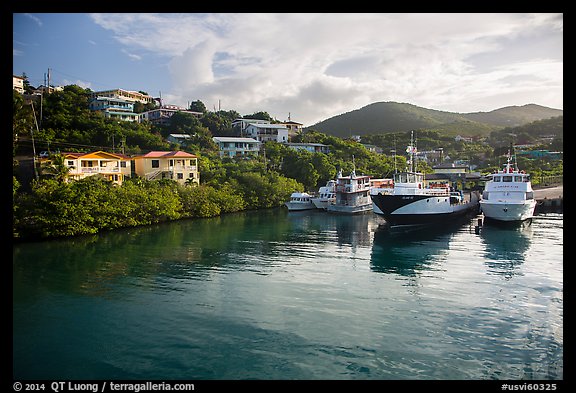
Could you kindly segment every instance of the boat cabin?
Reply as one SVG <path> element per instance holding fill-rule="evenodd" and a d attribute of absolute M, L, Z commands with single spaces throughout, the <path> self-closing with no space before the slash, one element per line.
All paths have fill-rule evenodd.
<path fill-rule="evenodd" d="M 393 175 L 394 183 L 394 188 L 417 188 L 422 189 L 424 186 L 424 176 L 422 173 L 412 172 L 400 172 Z"/>
<path fill-rule="evenodd" d="M 492 174 L 492 181 L 495 182 L 509 183 L 514 182 L 530 182 L 530 175 L 525 173 L 515 171 L 515 172 L 506 173 L 500 172 L 496 174 Z"/>

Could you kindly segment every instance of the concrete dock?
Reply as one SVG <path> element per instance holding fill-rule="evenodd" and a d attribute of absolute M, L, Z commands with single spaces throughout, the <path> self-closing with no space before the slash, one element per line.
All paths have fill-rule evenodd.
<path fill-rule="evenodd" d="M 535 214 L 541 213 L 554 212 L 563 212 L 563 185 L 558 186 L 543 188 L 534 188 L 534 196 L 537 201 L 536 209 L 535 210 Z"/>

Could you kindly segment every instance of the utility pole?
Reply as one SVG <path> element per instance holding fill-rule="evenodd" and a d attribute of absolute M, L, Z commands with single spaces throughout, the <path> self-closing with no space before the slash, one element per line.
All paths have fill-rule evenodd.
<path fill-rule="evenodd" d="M 31 134 L 33 150 L 33 162 L 34 174 L 37 181 L 38 179 L 38 173 L 36 163 L 36 155 L 34 138 L 33 129 L 31 126 Z M 33 102 L 30 102 L 31 108 L 32 106 L 33 116 L 35 121 L 35 125 L 38 132 L 38 124 L 36 118 Z"/>

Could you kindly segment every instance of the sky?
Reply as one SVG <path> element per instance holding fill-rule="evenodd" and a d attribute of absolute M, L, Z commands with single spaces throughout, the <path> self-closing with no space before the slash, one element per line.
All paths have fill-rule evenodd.
<path fill-rule="evenodd" d="M 291 120 L 310 126 L 323 120 L 378 102 L 389 101 L 409 103 L 426 108 L 459 113 L 484 112 L 507 106 L 534 104 L 563 110 L 563 14 L 477 13 L 242 13 L 186 14 L 120 13 L 13 13 L 13 75 L 25 74 L 33 87 L 44 84 L 46 75 L 50 72 L 50 84 L 56 86 L 75 84 L 95 91 L 118 88 L 146 92 L 168 104 L 184 106 L 200 99 L 209 110 L 233 110 L 245 115 L 263 111 L 279 121 Z"/>

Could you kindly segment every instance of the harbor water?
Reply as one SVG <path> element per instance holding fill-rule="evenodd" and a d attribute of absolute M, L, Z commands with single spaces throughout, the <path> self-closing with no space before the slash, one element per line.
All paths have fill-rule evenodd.
<path fill-rule="evenodd" d="M 455 226 L 404 234 L 391 234 L 381 227 L 383 219 L 373 213 L 347 216 L 317 211 L 288 212 L 284 208 L 234 214 L 208 219 L 186 220 L 71 239 L 13 245 L 13 378 L 19 380 L 114 380 L 328 380 L 563 380 L 563 215 L 553 213 L 536 216 L 530 225 L 511 228 L 478 225 L 476 216 Z"/>

